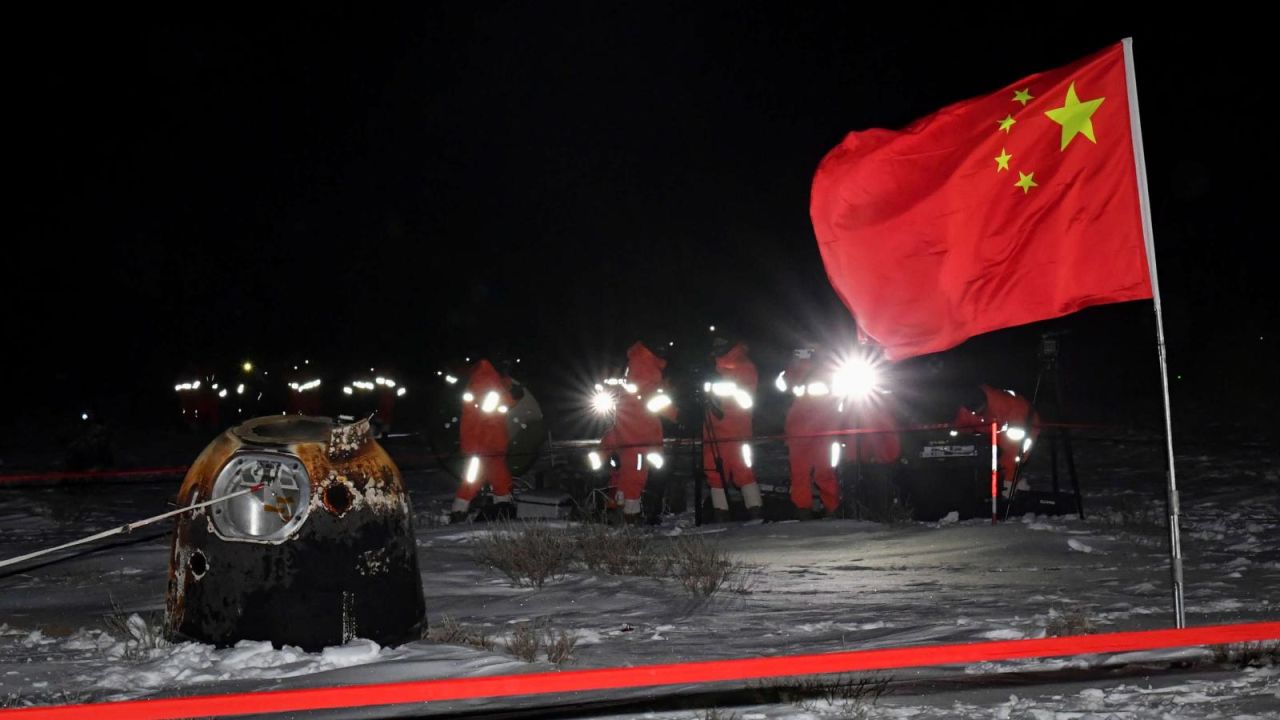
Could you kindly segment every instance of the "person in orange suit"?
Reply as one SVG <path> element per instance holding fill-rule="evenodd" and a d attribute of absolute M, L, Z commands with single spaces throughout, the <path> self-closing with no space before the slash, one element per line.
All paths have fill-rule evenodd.
<path fill-rule="evenodd" d="M 613 425 L 601 440 L 601 448 L 607 456 L 610 452 L 618 457 L 618 468 L 611 475 L 610 497 L 615 504 L 621 506 L 624 518 L 628 523 L 637 524 L 641 521 L 641 498 L 651 469 L 660 470 L 664 467 L 662 418 L 674 420 L 676 409 L 663 384 L 663 370 L 667 363 L 641 342 L 636 342 L 627 351 L 628 366 L 624 377 L 619 382 Z"/>
<path fill-rule="evenodd" d="M 812 517 L 814 513 L 811 483 L 817 485 L 824 510 L 829 514 L 838 508 L 839 492 L 836 471 L 843 454 L 840 438 L 831 433 L 840 429 L 841 419 L 838 407 L 839 399 L 833 396 L 830 384 L 819 376 L 817 357 L 813 349 L 800 349 L 788 367 L 775 382 L 779 389 L 793 393 L 794 400 L 787 414 L 784 429 L 790 464 L 790 496 L 800 518 Z"/>
<path fill-rule="evenodd" d="M 451 522 L 463 521 L 469 511 L 471 502 L 486 483 L 492 486 L 493 500 L 499 516 L 513 516 L 512 476 L 505 460 L 509 441 L 507 413 L 514 402 L 511 392 L 511 380 L 500 373 L 488 360 L 480 359 L 474 365 L 467 385 L 462 397 L 463 405 L 460 430 L 461 448 L 465 463 L 463 479 L 458 488 L 452 508 Z"/>
<path fill-rule="evenodd" d="M 954 424 L 960 428 L 988 433 L 991 423 L 996 423 L 998 430 L 998 447 L 997 468 L 1005 496 L 1011 491 L 1019 466 L 1027 461 L 1028 456 L 1040 431 L 1040 418 L 1028 400 L 1010 390 L 1000 390 L 984 384 L 959 409 Z"/>
<path fill-rule="evenodd" d="M 715 360 L 716 378 L 705 386 L 708 404 L 704 426 L 703 453 L 704 467 L 710 489 L 710 496 L 717 520 L 723 522 L 729 520 L 729 506 L 725 486 L 726 477 L 740 490 L 746 509 L 753 519 L 761 518 L 762 496 L 753 471 L 752 436 L 752 411 L 758 386 L 758 375 L 756 367 L 747 354 L 748 347 L 740 341 L 731 345 L 727 340 L 717 338 Z"/>

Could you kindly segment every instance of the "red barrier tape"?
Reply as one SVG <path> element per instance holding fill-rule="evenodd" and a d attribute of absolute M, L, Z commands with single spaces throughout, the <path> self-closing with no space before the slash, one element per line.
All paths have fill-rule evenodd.
<path fill-rule="evenodd" d="M 406 704 L 758 679 L 765 678 L 882 670 L 1044 657 L 1123 652 L 1280 639 L 1280 621 L 1050 638 L 864 650 L 832 653 L 710 661 L 454 679 L 443 679 L 308 689 L 283 690 L 0 710 L 0 719 L 79 720 L 168 720 L 193 717 L 222 716 Z"/>
<path fill-rule="evenodd" d="M 161 475 L 181 475 L 186 473 L 188 466 L 168 467 L 113 471 L 91 471 L 39 473 L 0 475 L 0 484 L 15 482 L 50 481 L 69 479 L 96 478 L 115 478 L 138 477 Z"/>

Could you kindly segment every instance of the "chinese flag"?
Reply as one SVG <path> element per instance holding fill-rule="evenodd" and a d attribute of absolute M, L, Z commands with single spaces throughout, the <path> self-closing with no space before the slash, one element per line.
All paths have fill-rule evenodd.
<path fill-rule="evenodd" d="M 811 215 L 820 250 L 832 285 L 858 321 L 860 331 L 883 346 L 893 360 L 944 350 L 980 333 L 1069 314 L 1092 305 L 1152 298 L 1144 241 L 1123 44 L 1118 44 L 1071 65 L 1024 78 L 994 93 L 954 104 L 897 131 L 877 129 L 851 133 L 821 161 L 812 186 Z"/>

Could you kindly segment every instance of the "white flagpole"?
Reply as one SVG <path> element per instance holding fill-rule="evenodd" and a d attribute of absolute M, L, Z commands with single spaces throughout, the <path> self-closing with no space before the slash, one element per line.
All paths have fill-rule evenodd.
<path fill-rule="evenodd" d="M 1170 564 L 1176 628 L 1185 628 L 1184 585 L 1179 523 L 1179 497 L 1176 482 L 1166 350 L 1157 270 L 1153 239 L 1153 229 L 1137 96 L 1135 70 L 1131 37 L 1122 40 L 1124 57 L 1131 129 L 1139 194 L 1144 241 L 1149 269 L 1155 310 L 1158 354 L 1163 395 L 1167 460 L 1167 499 L 1170 548 Z"/>

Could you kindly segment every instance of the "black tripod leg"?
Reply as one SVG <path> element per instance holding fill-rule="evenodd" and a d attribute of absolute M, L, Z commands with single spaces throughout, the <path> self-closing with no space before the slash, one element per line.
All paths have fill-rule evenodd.
<path fill-rule="evenodd" d="M 1071 481 L 1076 501 L 1079 519 L 1083 520 L 1085 517 L 1082 496 L 1075 466 L 1073 448 L 1070 434 L 1068 430 L 1063 429 L 1063 434 L 1064 446 L 1069 477 Z"/>

